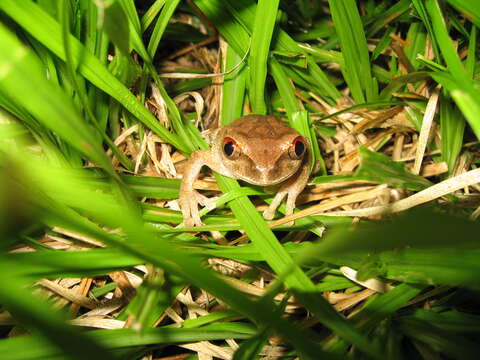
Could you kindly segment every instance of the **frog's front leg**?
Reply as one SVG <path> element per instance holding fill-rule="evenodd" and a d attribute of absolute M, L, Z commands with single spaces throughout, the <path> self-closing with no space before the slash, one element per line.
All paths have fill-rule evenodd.
<path fill-rule="evenodd" d="M 190 158 L 187 162 L 184 170 L 180 190 L 179 203 L 184 220 L 184 225 L 187 227 L 199 226 L 203 225 L 199 215 L 198 205 L 200 205 L 209 208 L 215 200 L 214 198 L 209 198 L 201 194 L 194 189 L 193 185 L 199 174 L 201 169 L 204 165 L 217 172 L 227 176 L 229 175 L 228 173 L 219 163 L 218 157 L 215 156 L 211 150 L 197 150 L 192 153 Z"/>
<path fill-rule="evenodd" d="M 277 193 L 268 208 L 264 211 L 263 215 L 265 219 L 270 220 L 274 217 L 276 209 L 278 208 L 285 196 L 287 196 L 286 209 L 285 215 L 287 216 L 292 214 L 295 207 L 296 199 L 305 187 L 308 181 L 309 175 L 309 167 L 308 154 L 306 154 L 306 158 L 297 172 L 290 178 L 281 185 Z M 293 225 L 293 221 L 286 224 L 287 225 Z"/>
<path fill-rule="evenodd" d="M 206 206 L 209 199 L 195 190 L 193 185 L 199 174 L 201 169 L 204 165 L 210 166 L 212 162 L 211 156 L 211 152 L 207 150 L 197 150 L 192 153 L 190 158 L 187 162 L 184 171 L 180 189 L 179 203 L 184 220 L 184 225 L 187 227 L 199 226 L 203 225 L 199 215 L 198 205 Z"/>

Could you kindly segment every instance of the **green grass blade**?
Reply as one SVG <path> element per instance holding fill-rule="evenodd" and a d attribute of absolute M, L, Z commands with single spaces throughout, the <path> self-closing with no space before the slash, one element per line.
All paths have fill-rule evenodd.
<path fill-rule="evenodd" d="M 415 70 L 418 70 L 420 66 L 420 63 L 417 59 L 417 55 L 425 53 L 426 39 L 426 32 L 424 26 L 419 22 L 415 22 L 410 25 L 407 34 L 407 43 L 404 49 L 405 54 L 410 62 L 413 66 Z"/>
<path fill-rule="evenodd" d="M 401 16 L 409 10 L 411 5 L 411 0 L 401 0 L 394 3 L 385 11 L 378 14 L 375 18 L 368 21 L 370 25 L 367 32 L 367 37 L 371 38 L 374 36 L 383 28 L 389 23 Z"/>
<path fill-rule="evenodd" d="M 477 35 L 477 27 L 473 24 L 470 32 L 469 41 L 468 54 L 467 59 L 465 65 L 467 73 L 470 78 L 474 78 L 473 77 L 475 73 L 476 53 Z"/>
<path fill-rule="evenodd" d="M 446 73 L 435 72 L 431 74 L 432 78 L 439 83 L 449 91 L 450 95 L 454 100 L 461 111 L 472 128 L 476 136 L 480 139 L 480 99 L 478 96 L 478 91 L 472 86 L 458 81 L 459 79 Z"/>
<path fill-rule="evenodd" d="M 464 313 L 456 310 L 446 311 L 439 313 L 433 310 L 418 309 L 412 316 L 421 320 L 426 321 L 439 328 L 456 333 L 478 333 L 480 330 L 480 317 L 474 314 Z"/>
<path fill-rule="evenodd" d="M 449 3 L 463 14 L 467 18 L 471 20 L 477 27 L 480 27 L 480 5 L 478 2 L 470 0 L 471 1 L 459 0 L 447 0 L 448 4 Z"/>
<path fill-rule="evenodd" d="M 103 27 L 106 33 L 112 41 L 122 53 L 124 55 L 129 55 L 130 51 L 129 36 L 129 22 L 123 9 L 119 1 L 115 1 L 105 7 L 104 12 L 104 22 Z"/>
<path fill-rule="evenodd" d="M 252 31 L 251 46 L 249 61 L 250 69 L 249 96 L 252 106 L 253 112 L 259 114 L 267 114 L 267 109 L 265 99 L 265 84 L 267 76 L 267 61 L 274 31 L 278 8 L 279 0 L 259 0 L 257 7 L 256 6 L 255 20 Z"/>
<path fill-rule="evenodd" d="M 156 0 L 148 9 L 142 17 L 141 20 L 141 26 L 142 32 L 146 32 L 145 31 L 150 25 L 158 14 L 164 5 L 166 0 Z"/>
<path fill-rule="evenodd" d="M 370 298 L 360 311 L 355 314 L 351 319 L 354 324 L 365 333 L 371 333 L 383 321 L 391 316 L 402 307 L 406 305 L 407 302 L 419 294 L 426 286 L 418 285 L 404 284 L 399 284 L 393 289 L 384 294 L 376 294 Z M 343 342 L 331 342 L 327 349 L 334 349 L 344 347 Z"/>
<path fill-rule="evenodd" d="M 452 43 L 452 40 L 449 35 L 447 30 L 446 23 L 439 6 L 438 0 L 426 0 L 425 5 L 429 16 L 432 22 L 433 31 L 443 56 L 450 72 L 459 82 L 464 83 L 462 82 L 468 83 L 468 78 L 465 70 Z"/>
<path fill-rule="evenodd" d="M 76 277 L 102 275 L 123 268 L 142 264 L 142 259 L 114 249 L 93 249 L 86 251 L 39 251 L 28 253 L 19 253 L 9 254 L 5 256 L 3 261 L 13 267 L 18 269 L 18 275 L 28 278 L 33 281 L 43 278 Z"/>
<path fill-rule="evenodd" d="M 330 0 L 329 2 L 332 18 L 335 24 L 337 33 L 339 37 L 343 56 L 345 62 L 345 66 L 342 70 L 353 97 L 357 103 L 362 103 L 375 100 L 376 96 L 373 86 L 368 49 L 364 31 L 360 16 L 358 12 L 356 1 L 352 0 L 338 1 Z"/>
<path fill-rule="evenodd" d="M 129 29 L 130 41 L 132 45 L 135 50 L 142 58 L 145 62 L 149 63 L 153 62 L 147 51 L 142 40 L 142 32 L 139 18 L 136 10 L 135 5 L 133 0 L 117 0 L 122 6 L 124 12 L 128 19 L 128 25 Z"/>
<path fill-rule="evenodd" d="M 431 37 L 431 43 L 433 50 L 436 59 L 440 59 L 440 52 L 438 47 L 438 43 L 436 39 L 436 35 L 433 30 L 432 24 L 427 14 L 426 6 L 425 5 L 425 1 L 419 0 L 412 0 L 412 3 L 414 7 L 426 28 L 428 32 L 428 33 Z"/>
<path fill-rule="evenodd" d="M 221 120 L 223 125 L 227 125 L 242 115 L 245 92 L 248 70 L 246 66 L 241 66 L 241 68 L 225 76 L 222 95 L 223 99 L 221 110 Z M 228 45 L 227 49 L 225 69 L 223 71 L 227 72 L 234 68 L 241 60 L 241 56 L 236 52 L 232 46 Z"/>
<path fill-rule="evenodd" d="M 354 174 L 321 176 L 313 178 L 311 183 L 320 184 L 336 181 L 349 180 L 359 180 L 368 181 L 379 184 L 388 184 L 393 187 L 418 191 L 426 188 L 431 184 L 428 180 L 413 174 L 406 169 L 403 163 L 395 162 L 391 158 L 380 153 L 373 152 L 361 146 L 359 150 L 361 161 L 360 166 Z"/>
<path fill-rule="evenodd" d="M 234 1 L 228 0 L 224 1 L 216 0 L 195 0 L 195 3 L 210 20 L 214 22 L 222 36 L 227 40 L 230 45 L 234 47 L 236 52 L 240 54 L 244 54 L 250 46 L 249 35 L 252 31 L 255 15 L 255 9 L 256 3 L 251 0 L 242 0 Z M 280 27 L 276 31 L 272 50 L 276 52 L 294 54 L 305 53 L 301 46 L 296 42 L 284 31 Z M 341 95 L 332 82 L 327 81 L 323 78 L 319 86 L 326 89 L 320 92 L 322 96 L 325 96 L 327 101 L 333 104 Z M 225 22 L 224 19 L 233 17 L 232 21 Z M 317 80 L 313 80 L 314 85 Z M 305 88 L 310 88 L 310 85 Z"/>
<path fill-rule="evenodd" d="M 421 342 L 429 345 L 432 350 L 440 351 L 451 358 L 460 359 L 470 359 L 475 360 L 478 356 L 478 344 L 464 337 L 461 337 L 441 329 L 418 319 L 410 318 L 400 320 L 399 325 L 399 329 L 406 335 Z"/>
<path fill-rule="evenodd" d="M 265 260 L 276 273 L 285 276 L 285 283 L 295 294 L 298 299 L 317 316 L 320 321 L 328 327 L 336 331 L 339 336 L 354 344 L 367 353 L 378 358 L 379 355 L 376 348 L 362 335 L 342 318 L 323 298 L 319 298 L 314 285 L 304 272 L 294 263 L 291 257 L 279 243 L 251 202 L 246 198 L 239 198 L 230 202 L 230 207 L 241 224 L 246 233 L 250 238 L 259 253 L 264 254 Z M 217 181 L 224 192 L 233 190 L 239 186 L 235 180 L 223 177 L 217 176 Z"/>
<path fill-rule="evenodd" d="M 226 338 L 239 339 L 247 339 L 255 333 L 253 328 L 246 326 L 224 326 L 223 328 L 217 325 L 208 325 L 197 329 L 169 328 L 161 328 L 149 329 L 141 333 L 132 329 L 102 330 L 96 330 L 89 332 L 87 339 L 90 343 L 97 342 L 112 350 L 124 349 L 130 347 L 164 345 L 190 342 L 222 340 Z M 47 343 L 43 342 L 36 336 L 25 336 L 0 340 L 0 352 L 3 354 L 2 359 L 8 360 L 58 359 L 63 357 L 64 353 Z M 90 355 L 92 359 L 112 359 L 112 353 L 100 352 L 92 355 L 86 352 L 79 351 L 79 355 L 86 357 L 78 358 L 83 360 Z M 72 345 L 71 352 L 77 347 Z M 78 346 L 85 344 L 79 342 Z M 87 344 L 87 348 L 92 347 Z"/>
<path fill-rule="evenodd" d="M 6 271 L 10 274 L 2 283 L 2 290 L 0 293 L 0 301 L 5 308 L 19 321 L 31 331 L 36 332 L 40 332 L 47 341 L 70 359 L 77 359 L 79 360 L 87 358 L 96 359 L 109 359 L 114 358 L 98 342 L 88 338 L 77 329 L 65 323 L 65 316 L 57 311 L 53 311 L 45 302 L 36 297 L 31 295 L 30 291 L 23 287 L 24 282 L 13 273 L 9 267 L 5 268 L 5 264 L 0 256 L 0 271 Z M 2 351 L 5 356 L 12 350 Z M 75 341 L 71 342 L 74 337 Z"/>
<path fill-rule="evenodd" d="M 399 309 L 404 306 L 412 299 L 423 291 L 426 287 L 426 285 L 414 285 L 403 283 L 395 286 L 395 288 L 383 294 L 377 294 L 371 298 L 361 310 L 352 317 L 353 322 L 364 331 L 372 331 L 376 325 L 377 327 L 379 322 L 394 314 Z"/>
<path fill-rule="evenodd" d="M 59 18 L 62 30 L 62 37 L 65 53 L 67 74 L 85 113 L 91 122 L 101 135 L 112 151 L 117 159 L 124 165 L 126 169 L 133 171 L 134 167 L 132 162 L 126 157 L 102 130 L 90 107 L 84 87 L 79 85 L 74 67 L 75 62 L 71 52 L 70 41 L 70 32 L 69 34 L 70 24 L 67 2 L 63 2 L 64 5 L 59 4 Z M 125 17 L 119 5 L 115 6 L 109 7 L 105 15 L 106 22 L 117 23 L 122 16 Z M 125 43 L 117 45 L 118 47 L 123 46 L 122 52 L 123 50 L 128 55 L 128 41 Z M 121 29 L 115 29 L 116 33 L 121 36 Z M 126 36 L 128 39 L 128 31 Z"/>
<path fill-rule="evenodd" d="M 161 11 L 156 23 L 147 48 L 148 53 L 152 58 L 154 57 L 161 39 L 163 35 L 168 23 L 180 1 L 181 0 L 166 0 L 164 5 Z"/>
<path fill-rule="evenodd" d="M 476 245 L 476 239 L 470 235 L 477 232 L 479 225 L 464 218 L 423 209 L 411 212 L 396 219 L 395 222 L 372 226 L 368 224 L 358 227 L 354 233 L 346 229 L 337 229 L 331 232 L 322 242 L 303 250 L 299 257 L 311 261 L 323 261 L 364 269 L 358 273 L 360 277 L 365 272 L 391 279 L 413 283 L 446 285 L 459 284 L 474 289 L 480 288 L 480 283 L 475 275 L 480 269 L 480 259 Z M 369 257 L 367 254 L 376 254 Z M 450 266 L 445 266 L 446 261 Z"/>
<path fill-rule="evenodd" d="M 463 138 L 465 126 L 465 119 L 460 112 L 458 108 L 451 103 L 445 95 L 443 95 L 440 102 L 441 149 L 442 157 L 447 163 L 448 166 L 449 174 L 453 174 L 455 168 L 455 164 L 460 153 L 463 143 Z"/>

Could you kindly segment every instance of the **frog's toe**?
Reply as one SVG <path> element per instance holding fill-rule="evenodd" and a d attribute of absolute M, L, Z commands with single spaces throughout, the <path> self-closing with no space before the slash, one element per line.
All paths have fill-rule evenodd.
<path fill-rule="evenodd" d="M 216 206 L 216 199 L 217 201 L 218 197 L 207 197 L 198 193 L 197 194 L 197 202 L 202 206 L 203 206 L 209 210 L 213 210 Z"/>
<path fill-rule="evenodd" d="M 263 215 L 264 219 L 268 220 L 272 220 L 273 219 L 275 215 L 275 210 L 277 209 L 273 209 L 269 207 L 263 213 Z"/>
<path fill-rule="evenodd" d="M 218 197 L 210 197 L 212 198 L 207 198 L 206 200 L 202 205 L 209 210 L 212 210 L 216 208 L 216 201 L 220 198 Z"/>
<path fill-rule="evenodd" d="M 191 207 L 189 210 L 190 214 L 187 216 L 184 215 L 184 225 L 185 227 L 189 227 L 202 226 L 203 224 L 200 218 L 197 205 L 195 203 L 195 207 Z"/>
<path fill-rule="evenodd" d="M 184 222 L 184 227 L 188 228 L 190 227 L 194 227 L 194 222 L 193 218 L 189 217 L 191 218 L 184 218 L 183 224 Z"/>
<path fill-rule="evenodd" d="M 199 226 L 203 225 L 200 218 L 198 208 L 198 201 L 197 197 L 195 193 L 189 193 L 181 197 L 179 202 L 182 212 L 185 227 Z"/>

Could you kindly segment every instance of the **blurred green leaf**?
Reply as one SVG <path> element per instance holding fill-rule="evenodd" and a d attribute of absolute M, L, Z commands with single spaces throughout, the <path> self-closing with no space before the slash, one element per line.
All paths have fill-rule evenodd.
<path fill-rule="evenodd" d="M 85 123 L 69 98 L 44 76 L 40 62 L 33 53 L 19 42 L 17 38 L 2 25 L 0 25 L 0 42 L 3 50 L 0 54 L 0 63 L 4 70 L 0 75 L 0 91 L 13 98 L 15 102 L 26 109 L 44 126 L 55 132 L 71 145 L 108 171 L 113 174 L 113 169 L 108 158 L 104 152 L 98 137 L 90 126 Z M 68 123 L 63 119 L 69 119 Z M 24 94 L 29 94 L 28 98 Z"/>
<path fill-rule="evenodd" d="M 103 25 L 106 33 L 112 41 L 124 55 L 128 55 L 130 53 L 129 38 L 129 33 L 128 20 L 118 0 L 108 1 L 110 3 L 108 5 L 106 0 L 103 0 L 103 4 L 105 4 L 104 13 L 104 21 Z"/>
<path fill-rule="evenodd" d="M 180 150 L 187 151 L 188 147 L 184 143 L 179 141 L 176 135 L 171 133 L 159 124 L 157 120 L 133 94 L 100 63 L 95 57 L 85 50 L 82 44 L 76 39 L 71 36 L 70 43 L 72 48 L 73 58 L 79 61 L 78 66 L 79 72 L 87 79 L 95 85 L 113 97 L 135 116 L 159 136 L 173 145 Z M 35 4 L 30 1 L 24 1 L 18 2 L 11 0 L 5 0 L 0 2 L 0 8 L 22 26 L 22 27 L 59 57 L 65 61 L 65 56 L 61 38 L 61 33 L 59 24 Z M 36 21 L 30 21 L 33 17 Z"/>
<path fill-rule="evenodd" d="M 320 176 L 313 179 L 310 183 L 319 184 L 337 181 L 354 180 L 363 180 L 381 184 L 385 183 L 394 187 L 412 190 L 421 190 L 429 186 L 431 183 L 425 179 L 408 171 L 403 163 L 394 161 L 389 157 L 381 153 L 373 152 L 364 147 L 360 147 L 358 150 L 361 160 L 360 165 L 356 172 L 353 174 L 333 176 Z"/>
<path fill-rule="evenodd" d="M 107 348 L 114 349 L 123 349 L 131 347 L 138 346 L 165 344 L 171 344 L 209 340 L 222 340 L 226 338 L 243 339 L 248 338 L 254 334 L 254 329 L 248 326 L 237 325 L 232 327 L 227 324 L 220 326 L 216 325 L 208 325 L 197 329 L 169 328 L 161 328 L 149 329 L 144 332 L 140 333 L 132 329 L 104 330 L 97 330 L 89 332 L 88 337 L 90 344 L 99 343 Z M 13 360 L 54 359 L 62 358 L 63 353 L 50 345 L 40 341 L 38 337 L 28 336 L 0 340 L 0 351 L 5 355 L 4 359 Z M 86 351 L 79 350 L 78 354 L 84 357 L 77 357 L 84 360 L 86 356 L 91 356 L 91 359 L 113 359 L 112 354 L 105 353 L 90 354 Z M 78 342 L 77 346 L 86 345 L 86 349 L 94 346 Z M 71 342 L 72 350 L 77 347 Z M 62 334 L 55 334 L 56 337 Z"/>
<path fill-rule="evenodd" d="M 8 279 L 4 279 L 0 293 L 0 301 L 5 308 L 24 326 L 35 334 L 37 334 L 48 342 L 42 342 L 42 345 L 58 353 L 62 353 L 70 359 L 116 359 L 113 355 L 108 353 L 103 345 L 99 344 L 99 342 L 70 325 L 66 324 L 64 314 L 52 310 L 46 303 L 30 293 L 31 292 L 23 287 L 24 281 L 16 274 L 12 272 L 12 268 L 6 265 L 1 255 L 0 257 L 0 271 L 7 271 L 9 274 Z M 4 358 L 13 359 L 22 354 L 19 359 L 25 358 L 25 349 L 18 348 L 16 352 L 10 346 L 9 340 L 0 340 L 0 352 Z M 38 357 L 39 349 L 36 347 L 30 350 Z"/>
<path fill-rule="evenodd" d="M 454 333 L 445 331 L 437 327 L 423 321 L 412 318 L 404 318 L 399 321 L 399 330 L 403 332 L 406 335 L 414 339 L 426 344 L 433 350 L 439 351 L 447 355 L 452 358 L 459 359 L 476 359 L 478 355 L 478 344 Z"/>
<path fill-rule="evenodd" d="M 474 1 L 451 0 L 447 0 L 447 2 L 457 9 L 467 18 L 474 22 L 477 27 L 480 27 L 480 7 L 478 3 Z"/>
<path fill-rule="evenodd" d="M 480 270 L 480 257 L 476 239 L 473 235 L 479 230 L 479 224 L 459 216 L 449 215 L 436 211 L 423 209 L 409 212 L 387 223 L 375 224 L 370 223 L 357 226 L 354 232 L 344 228 L 332 230 L 321 242 L 306 248 L 298 255 L 300 260 L 309 262 L 322 260 L 340 265 L 346 265 L 357 268 L 362 267 L 373 271 L 386 278 L 421 284 L 443 284 L 448 285 L 459 284 L 476 289 L 480 289 L 480 282 L 475 274 Z"/>

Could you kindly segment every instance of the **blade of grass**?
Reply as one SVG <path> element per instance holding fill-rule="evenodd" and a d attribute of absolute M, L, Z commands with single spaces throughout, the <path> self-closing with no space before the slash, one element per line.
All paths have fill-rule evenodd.
<path fill-rule="evenodd" d="M 452 40 L 449 35 L 447 30 L 446 23 L 437 0 L 425 0 L 425 6 L 432 23 L 432 29 L 446 63 L 447 63 L 449 72 L 462 83 L 468 83 L 468 78 L 465 70 L 452 43 Z"/>
<path fill-rule="evenodd" d="M 167 345 L 170 344 L 185 343 L 201 341 L 209 341 L 222 340 L 226 338 L 239 339 L 246 339 L 250 337 L 255 333 L 253 328 L 246 326 L 225 326 L 223 327 L 216 325 L 208 325 L 197 329 L 169 328 L 161 328 L 149 329 L 142 333 L 140 333 L 132 329 L 102 330 L 97 330 L 91 331 L 85 336 L 90 343 L 97 342 L 112 350 L 117 350 L 123 348 L 163 344 Z M 54 347 L 41 341 L 37 336 L 24 336 L 0 340 L 0 351 L 3 355 L 3 360 L 64 359 L 65 353 L 60 351 Z M 92 355 L 91 359 L 100 359 L 100 355 L 104 355 L 103 359 L 113 359 L 112 352 L 99 353 Z M 82 356 L 88 356 L 89 354 L 85 352 L 78 352 Z M 81 345 L 80 341 L 77 345 Z"/>
<path fill-rule="evenodd" d="M 270 46 L 274 32 L 278 9 L 279 4 L 279 0 L 259 0 L 256 8 L 255 19 L 252 30 L 252 35 L 251 39 L 252 43 L 249 60 L 250 69 L 249 96 L 252 106 L 253 112 L 259 114 L 267 114 L 267 109 L 265 99 L 265 84 L 267 76 L 267 62 Z"/>
<path fill-rule="evenodd" d="M 426 35 L 425 29 L 422 23 L 418 22 L 413 22 L 410 26 L 407 33 L 407 43 L 404 49 L 405 54 L 410 62 L 417 71 L 420 67 L 420 63 L 417 59 L 417 54 L 425 54 L 426 39 Z"/>
<path fill-rule="evenodd" d="M 17 269 L 18 276 L 28 277 L 29 281 L 35 281 L 43 278 L 76 277 L 83 277 L 100 275 L 127 267 L 131 267 L 142 264 L 142 259 L 114 249 L 94 249 L 86 251 L 39 251 L 28 253 L 16 253 L 5 255 L 3 262 Z"/>
<path fill-rule="evenodd" d="M 295 295 L 299 300 L 303 304 L 318 317 L 319 320 L 326 326 L 337 332 L 339 336 L 359 347 L 361 350 L 376 358 L 381 357 L 378 349 L 374 346 L 359 332 L 355 329 L 344 319 L 322 298 L 318 296 L 314 285 L 305 273 L 294 263 L 292 258 L 280 244 L 275 236 L 267 226 L 262 218 L 248 198 L 239 198 L 229 203 L 232 210 L 259 253 L 264 254 L 265 260 L 274 271 L 279 275 L 286 274 L 285 282 L 288 287 Z M 233 190 L 238 187 L 238 183 L 232 179 L 216 175 L 217 181 L 220 187 L 224 192 Z"/>
<path fill-rule="evenodd" d="M 384 294 L 376 294 L 370 298 L 360 311 L 353 315 L 351 319 L 359 329 L 366 333 L 370 333 L 378 327 L 380 322 L 390 317 L 398 310 L 407 304 L 407 302 L 419 294 L 427 286 L 404 284 L 399 284 L 393 289 Z M 333 350 L 344 347 L 346 345 L 341 341 L 339 342 L 332 339 L 327 346 L 327 349 Z"/>
<path fill-rule="evenodd" d="M 447 311 L 439 313 L 435 311 L 423 309 L 417 309 L 412 316 L 427 322 L 442 329 L 456 333 L 478 333 L 480 330 L 480 319 L 478 315 L 468 313 L 464 313 L 456 310 Z"/>
<path fill-rule="evenodd" d="M 158 18 L 156 23 L 148 45 L 147 51 L 151 58 L 153 58 L 157 52 L 158 46 L 170 19 L 172 17 L 173 13 L 181 0 L 166 0 L 164 5 Z"/>
<path fill-rule="evenodd" d="M 480 98 L 478 97 L 478 93 L 473 86 L 459 83 L 458 79 L 446 73 L 435 72 L 431 74 L 432 78 L 439 83 L 449 91 L 451 96 L 454 100 L 461 111 L 472 128 L 476 136 L 480 139 Z"/>
<path fill-rule="evenodd" d="M 6 271 L 10 274 L 2 283 L 2 290 L 0 293 L 0 301 L 5 308 L 18 320 L 31 331 L 39 333 L 52 345 L 59 351 L 68 356 L 69 359 L 77 359 L 81 360 L 86 358 L 97 359 L 110 359 L 115 358 L 105 350 L 105 348 L 96 341 L 86 336 L 80 331 L 70 325 L 66 324 L 65 317 L 60 313 L 51 309 L 45 301 L 41 301 L 36 297 L 31 295 L 30 291 L 23 287 L 24 281 L 13 272 L 11 267 L 6 267 L 1 256 L 0 258 L 0 271 Z M 5 356 L 12 350 L 2 351 Z M 0 340 L 0 345 L 4 342 Z"/>
<path fill-rule="evenodd" d="M 369 300 L 361 310 L 352 317 L 352 321 L 360 328 L 364 331 L 369 332 L 377 326 L 379 322 L 392 315 L 398 310 L 405 305 L 412 299 L 423 291 L 428 286 L 424 285 L 415 285 L 404 283 L 395 286 L 395 288 L 384 294 L 376 294 L 372 297 Z"/>
<path fill-rule="evenodd" d="M 478 356 L 478 344 L 465 338 L 446 331 L 418 319 L 409 318 L 399 320 L 399 330 L 408 336 L 429 345 L 433 349 L 441 352 L 450 357 L 458 359 L 476 359 Z"/>
<path fill-rule="evenodd" d="M 463 14 L 467 18 L 471 20 L 477 27 L 480 27 L 480 7 L 478 3 L 474 1 L 454 0 L 447 0 L 448 4 L 449 3 Z"/>
<path fill-rule="evenodd" d="M 357 103 L 363 103 L 367 101 L 374 101 L 376 97 L 373 86 L 374 80 L 371 74 L 369 55 L 364 31 L 360 16 L 358 12 L 356 1 L 352 0 L 339 1 L 329 0 L 330 10 L 332 14 L 332 18 L 336 26 L 336 32 L 339 38 L 345 65 L 342 71 L 353 97 Z"/>
<path fill-rule="evenodd" d="M 419 0 L 411 0 L 414 7 L 416 11 L 423 23 L 426 28 L 431 40 L 430 42 L 436 59 L 440 60 L 440 52 L 438 47 L 438 43 L 436 39 L 436 35 L 433 30 L 432 24 L 427 14 L 426 6 L 425 5 L 425 1 Z"/>
<path fill-rule="evenodd" d="M 124 12 L 128 19 L 129 34 L 131 44 L 135 50 L 142 58 L 146 62 L 150 64 L 152 60 L 142 41 L 142 37 L 140 21 L 136 10 L 135 5 L 133 0 L 116 0 L 121 4 Z"/>
<path fill-rule="evenodd" d="M 142 32 L 145 32 L 146 30 L 154 20 L 164 5 L 165 4 L 165 0 L 156 0 L 148 9 L 142 17 L 141 20 L 141 26 Z"/>
<path fill-rule="evenodd" d="M 452 104 L 443 93 L 440 103 L 441 148 L 442 158 L 447 162 L 449 174 L 452 175 L 455 168 L 455 164 L 460 153 L 463 143 L 463 138 L 465 126 L 465 119 L 457 107 Z"/>
<path fill-rule="evenodd" d="M 242 114 L 248 70 L 246 66 L 242 66 L 241 68 L 228 75 L 225 76 L 223 89 L 222 92 L 222 98 L 230 100 L 227 102 L 222 100 L 221 109 L 221 118 L 224 125 L 227 125 L 242 115 Z M 224 72 L 229 72 L 241 61 L 241 57 L 231 45 L 226 45 L 226 56 Z"/>
<path fill-rule="evenodd" d="M 466 61 L 465 66 L 467 73 L 470 78 L 473 78 L 475 71 L 476 56 L 477 38 L 477 27 L 473 24 L 471 30 L 470 34 L 469 41 L 468 53 Z"/>
<path fill-rule="evenodd" d="M 103 28 L 110 39 L 120 51 L 124 55 L 129 55 L 130 51 L 129 32 L 129 22 L 125 13 L 119 1 L 115 1 L 107 4 L 103 10 L 104 15 L 103 18 Z M 69 56 L 67 52 L 66 52 L 67 59 Z"/>

